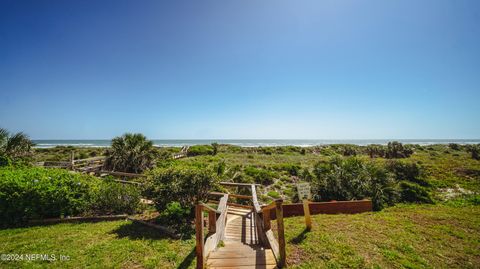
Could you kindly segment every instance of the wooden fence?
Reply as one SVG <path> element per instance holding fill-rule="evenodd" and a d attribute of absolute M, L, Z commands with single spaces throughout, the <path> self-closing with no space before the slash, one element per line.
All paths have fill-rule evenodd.
<path fill-rule="evenodd" d="M 323 214 L 354 214 L 359 213 L 368 212 L 372 211 L 372 200 L 359 200 L 357 201 L 343 201 L 321 202 L 309 202 L 310 215 Z M 294 204 L 283 204 L 283 217 L 303 216 L 304 214 L 303 203 L 296 203 Z M 276 219 L 276 213 L 273 209 L 270 213 L 270 217 L 272 220 Z"/>

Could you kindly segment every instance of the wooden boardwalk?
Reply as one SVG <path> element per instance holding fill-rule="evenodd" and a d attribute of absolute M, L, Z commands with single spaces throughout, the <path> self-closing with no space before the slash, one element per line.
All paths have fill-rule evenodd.
<path fill-rule="evenodd" d="M 252 209 L 229 206 L 227 213 L 227 220 L 225 229 L 224 246 L 220 246 L 209 254 L 206 264 L 208 268 L 276 268 L 276 261 L 272 250 L 263 246 L 260 242 L 254 216 Z"/>

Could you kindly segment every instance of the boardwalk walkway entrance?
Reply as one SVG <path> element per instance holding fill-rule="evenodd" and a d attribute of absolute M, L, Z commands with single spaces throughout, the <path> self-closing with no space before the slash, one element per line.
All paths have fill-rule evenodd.
<path fill-rule="evenodd" d="M 271 249 L 264 247 L 261 242 L 257 233 L 257 229 L 252 209 L 230 206 L 227 212 L 227 219 L 225 235 L 223 242 L 223 246 L 218 247 L 217 249 L 210 253 L 207 259 L 207 268 L 276 268 L 276 262 L 275 257 Z"/>
<path fill-rule="evenodd" d="M 201 203 L 196 206 L 196 246 L 197 268 L 281 268 L 285 263 L 285 243 L 283 227 L 283 218 L 282 199 L 261 208 L 257 199 L 255 184 L 229 183 L 221 183 L 226 187 L 233 187 L 239 189 L 248 188 L 252 195 L 219 193 L 209 193 L 213 196 L 221 196 L 220 201 L 210 200 L 209 205 Z M 270 227 L 270 210 L 275 210 L 278 237 L 275 237 Z M 247 200 L 249 205 L 234 203 L 240 200 Z M 208 212 L 208 225 L 204 227 L 206 216 L 203 212 Z M 214 209 L 213 203 L 218 203 L 218 208 Z M 236 199 L 230 203 L 229 199 Z"/>
<path fill-rule="evenodd" d="M 196 246 L 197 268 L 281 268 L 285 266 L 286 256 L 283 217 L 304 215 L 305 204 L 291 204 L 283 205 L 283 200 L 278 199 L 268 205 L 260 206 L 257 197 L 256 188 L 257 184 L 221 182 L 225 189 L 232 188 L 239 194 L 228 193 L 210 192 L 210 197 L 222 197 L 218 200 L 209 200 L 207 204 L 200 203 L 196 205 Z M 312 214 L 350 214 L 372 211 L 372 203 L 369 199 L 360 201 L 322 202 L 308 202 L 307 207 Z M 276 234 L 271 228 L 272 220 L 276 220 Z M 249 190 L 252 195 L 245 195 Z M 208 212 L 208 220 L 205 213 Z"/>

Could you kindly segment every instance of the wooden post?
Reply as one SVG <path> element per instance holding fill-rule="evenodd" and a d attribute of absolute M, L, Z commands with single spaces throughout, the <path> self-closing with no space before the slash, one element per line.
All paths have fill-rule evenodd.
<path fill-rule="evenodd" d="M 270 210 L 265 210 L 263 213 L 263 227 L 265 232 L 271 229 L 270 218 Z"/>
<path fill-rule="evenodd" d="M 197 204 L 195 208 L 195 217 L 196 239 L 196 250 L 197 264 L 196 268 L 199 269 L 203 269 L 205 264 L 205 260 L 203 255 L 204 249 L 203 223 L 203 209 L 201 204 Z"/>
<path fill-rule="evenodd" d="M 209 233 L 215 233 L 216 231 L 216 212 L 211 211 L 207 212 L 209 213 Z"/>
<path fill-rule="evenodd" d="M 70 162 L 71 170 L 74 170 L 74 152 L 73 150 L 71 151 Z"/>
<path fill-rule="evenodd" d="M 280 256 L 280 260 L 278 266 L 280 268 L 285 266 L 286 258 L 286 251 L 284 230 L 283 215 L 283 206 L 282 208 L 283 200 L 279 199 L 275 201 L 276 203 L 276 216 L 277 220 L 278 238 Z"/>
<path fill-rule="evenodd" d="M 303 206 L 305 219 L 306 227 L 306 228 L 309 232 L 312 228 L 312 223 L 310 214 L 309 205 L 309 201 L 307 199 L 303 199 Z"/>

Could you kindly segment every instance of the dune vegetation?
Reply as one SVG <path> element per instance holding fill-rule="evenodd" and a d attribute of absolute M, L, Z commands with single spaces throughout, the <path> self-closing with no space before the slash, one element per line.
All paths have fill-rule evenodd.
<path fill-rule="evenodd" d="M 281 198 L 287 203 L 298 202 L 296 182 L 310 182 L 314 201 L 373 199 L 374 212 L 355 215 L 318 215 L 313 217 L 314 229 L 310 232 L 304 231 L 302 218 L 286 218 L 287 260 L 289 266 L 303 268 L 452 268 L 475 268 L 479 265 L 480 233 L 480 162 L 478 158 L 479 145 L 404 145 L 395 141 L 385 145 L 330 145 L 311 147 L 243 147 L 216 144 L 191 146 L 184 158 L 174 159 L 172 154 L 180 152 L 180 148 L 157 148 L 141 134 L 128 134 L 112 139 L 112 148 L 87 148 L 59 147 L 36 150 L 24 134 L 11 135 L 4 131 L 1 137 L 0 197 L 1 235 L 0 253 L 25 252 L 42 253 L 46 251 L 67 254 L 80 265 L 106 267 L 183 268 L 194 266 L 194 231 L 193 227 L 194 205 L 200 201 L 207 201 L 208 191 L 226 191 L 217 183 L 224 181 L 261 184 L 259 198 L 263 204 Z M 107 157 L 104 169 L 144 175 L 134 179 L 135 185 L 124 185 L 110 175 L 102 178 L 77 172 L 34 166 L 39 161 L 69 161 L 73 152 L 76 159 L 100 156 Z M 128 214 L 167 227 L 181 236 L 174 238 L 131 222 L 118 221 L 95 223 L 69 223 L 32 226 L 31 220 L 117 214 Z M 45 262 L 21 263 L 26 267 L 41 267 L 52 264 Z M 2 267 L 17 267 L 18 263 L 1 261 Z M 55 263 L 53 267 L 76 267 L 71 264 Z M 120 257 L 123 252 L 132 252 L 126 257 Z M 151 201 L 147 206 L 140 198 Z M 451 251 L 445 246 L 450 246 L 456 251 Z"/>

